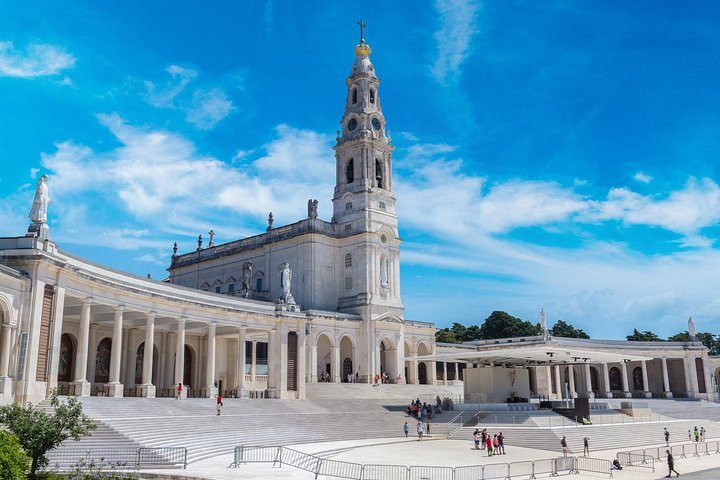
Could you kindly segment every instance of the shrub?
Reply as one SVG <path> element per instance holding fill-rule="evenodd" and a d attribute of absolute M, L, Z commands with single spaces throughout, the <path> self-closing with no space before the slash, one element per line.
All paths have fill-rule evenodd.
<path fill-rule="evenodd" d="M 30 465 L 30 458 L 21 448 L 18 439 L 12 434 L 0 431 L 0 480 L 24 480 L 29 469 Z"/>

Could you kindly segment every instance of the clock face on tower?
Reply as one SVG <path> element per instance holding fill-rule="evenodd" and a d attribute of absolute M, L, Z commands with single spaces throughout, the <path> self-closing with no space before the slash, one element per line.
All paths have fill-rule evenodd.
<path fill-rule="evenodd" d="M 372 121 L 372 125 L 375 130 L 380 130 L 381 126 L 381 123 L 378 118 L 373 118 Z"/>
<path fill-rule="evenodd" d="M 353 118 L 348 121 L 347 127 L 349 131 L 354 131 L 357 126 L 357 120 L 354 118 Z"/>

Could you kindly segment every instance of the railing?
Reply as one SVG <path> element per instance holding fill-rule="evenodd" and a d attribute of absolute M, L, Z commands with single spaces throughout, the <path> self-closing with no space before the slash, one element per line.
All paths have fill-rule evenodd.
<path fill-rule="evenodd" d="M 622 465 L 626 466 L 635 467 L 639 467 L 650 468 L 654 473 L 655 469 L 654 464 L 655 460 L 652 456 L 634 453 L 626 452 L 618 452 L 616 456 L 617 461 Z"/>
<path fill-rule="evenodd" d="M 486 412 L 489 413 L 478 422 L 480 423 L 498 425 L 520 425 L 531 419 L 534 421 L 533 426 L 561 427 L 565 428 L 572 427 L 579 427 L 586 426 L 560 414 L 557 416 L 549 416 L 545 419 L 541 416 L 536 416 L 528 417 L 527 415 L 515 414 L 511 414 L 509 410 L 506 414 L 499 414 L 496 412 Z M 590 424 L 595 425 L 616 425 L 635 424 L 654 423 L 661 422 L 666 423 L 687 421 L 691 418 L 673 418 L 658 414 L 654 414 L 634 417 L 618 411 L 618 413 L 612 414 L 590 414 Z"/>
<path fill-rule="evenodd" d="M 465 412 L 460 412 L 450 420 L 447 424 L 447 435 L 450 435 L 460 428 L 464 425 L 464 418 Z"/>
<path fill-rule="evenodd" d="M 582 472 L 606 473 L 612 479 L 612 463 L 608 460 L 583 457 L 560 457 L 540 460 L 453 467 L 435 466 L 418 466 L 362 464 L 332 460 L 280 446 L 250 446 L 243 445 L 235 447 L 234 459 L 228 468 L 237 468 L 246 463 L 271 463 L 275 466 L 289 465 L 314 474 L 316 480 L 319 476 L 342 478 L 354 480 L 480 480 L 534 478 L 539 475 L 555 476 Z"/>
<path fill-rule="evenodd" d="M 65 449 L 50 451 L 46 456 L 48 463 L 46 469 L 52 469 L 65 470 L 81 464 L 93 464 L 98 468 L 151 468 L 181 466 L 186 469 L 187 463 L 187 448 L 165 447 L 163 448 L 106 448 L 84 449 Z"/>
<path fill-rule="evenodd" d="M 616 458 L 622 464 L 630 466 L 648 466 L 648 459 L 652 460 L 654 470 L 654 461 L 662 461 L 666 456 L 668 449 L 675 459 L 689 458 L 687 456 L 697 457 L 715 454 L 720 454 L 720 441 L 704 442 L 691 442 L 666 446 L 639 449 L 622 452 L 618 452 Z"/>

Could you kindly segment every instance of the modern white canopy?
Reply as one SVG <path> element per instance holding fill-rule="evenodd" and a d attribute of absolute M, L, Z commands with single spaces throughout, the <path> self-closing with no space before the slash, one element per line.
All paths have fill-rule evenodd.
<path fill-rule="evenodd" d="M 503 348 L 499 347 L 476 350 L 469 350 L 465 352 L 449 353 L 422 356 L 406 357 L 406 360 L 452 362 L 474 363 L 499 366 L 507 365 L 520 366 L 533 366 L 565 364 L 602 363 L 620 363 L 632 361 L 651 361 L 652 357 L 594 350 L 586 350 L 553 346 L 531 345 L 532 346 Z"/>

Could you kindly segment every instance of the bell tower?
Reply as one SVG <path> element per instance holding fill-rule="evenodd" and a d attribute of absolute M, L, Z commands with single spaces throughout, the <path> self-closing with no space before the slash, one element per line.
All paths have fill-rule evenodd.
<path fill-rule="evenodd" d="M 333 199 L 333 219 L 337 233 L 343 238 L 353 259 L 360 260 L 352 268 L 352 280 L 345 279 L 343 290 L 345 294 L 338 306 L 341 310 L 357 312 L 364 306 L 366 318 L 375 318 L 390 311 L 402 319 L 403 307 L 400 297 L 399 250 L 400 242 L 392 170 L 392 146 L 387 130 L 379 93 L 380 82 L 370 58 L 371 48 L 364 40 L 365 24 L 360 20 L 360 43 L 354 47 L 355 59 L 349 76 L 346 80 L 347 94 L 341 125 L 334 148 L 336 159 L 336 183 Z"/>

